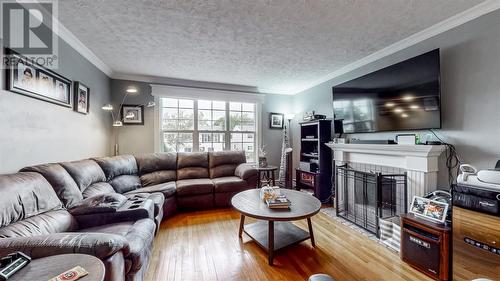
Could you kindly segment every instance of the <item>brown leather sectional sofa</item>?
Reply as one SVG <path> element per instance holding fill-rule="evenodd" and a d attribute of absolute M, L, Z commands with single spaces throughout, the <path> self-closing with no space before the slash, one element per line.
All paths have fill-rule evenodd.
<path fill-rule="evenodd" d="M 67 253 L 83 253 L 96 256 L 104 262 L 106 269 L 106 280 L 142 280 L 148 264 L 154 236 L 162 220 L 174 214 L 178 210 L 187 210 L 229 206 L 231 197 L 240 191 L 255 187 L 258 179 L 257 172 L 250 164 L 246 164 L 244 151 L 226 151 L 203 153 L 159 153 L 136 156 L 128 155 L 88 159 L 71 162 L 46 164 L 23 168 L 18 174 L 0 175 L 0 257 L 15 251 L 22 251 L 34 258 Z"/>

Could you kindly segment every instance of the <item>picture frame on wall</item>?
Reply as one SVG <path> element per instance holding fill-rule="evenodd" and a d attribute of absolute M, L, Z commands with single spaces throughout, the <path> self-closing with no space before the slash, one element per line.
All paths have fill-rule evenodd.
<path fill-rule="evenodd" d="M 7 69 L 7 90 L 16 93 L 66 107 L 72 107 L 72 88 L 71 90 L 72 81 L 54 72 L 39 65 L 31 64 L 27 58 L 8 49 L 7 51 L 14 61 L 9 69 Z"/>
<path fill-rule="evenodd" d="M 79 113 L 84 114 L 89 114 L 90 108 L 90 88 L 78 81 L 75 81 L 74 84 L 74 110 Z"/>
<path fill-rule="evenodd" d="M 121 109 L 120 115 L 124 125 L 144 125 L 144 105 L 138 105 L 124 104 Z"/>
<path fill-rule="evenodd" d="M 284 125 L 284 114 L 280 113 L 270 113 L 269 117 L 270 125 L 270 129 L 283 129 Z"/>

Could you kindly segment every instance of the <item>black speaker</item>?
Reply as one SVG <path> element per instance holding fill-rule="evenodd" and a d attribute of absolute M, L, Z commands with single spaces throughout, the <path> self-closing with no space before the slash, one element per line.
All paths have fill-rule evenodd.
<path fill-rule="evenodd" d="M 343 130 L 343 120 L 334 120 L 334 134 L 337 134 L 342 135 L 344 133 Z"/>

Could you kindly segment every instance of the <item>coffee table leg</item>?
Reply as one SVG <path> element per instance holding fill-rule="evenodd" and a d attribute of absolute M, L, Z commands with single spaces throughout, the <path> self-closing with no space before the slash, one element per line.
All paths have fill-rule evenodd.
<path fill-rule="evenodd" d="M 312 225 L 311 218 L 307 218 L 308 225 L 309 231 L 309 233 L 310 237 L 312 246 L 315 247 L 315 243 L 313 231 Z"/>
<path fill-rule="evenodd" d="M 245 216 L 243 215 L 241 215 L 240 220 L 239 235 L 240 239 L 242 237 L 243 227 L 244 229 L 244 224 Z"/>
<path fill-rule="evenodd" d="M 273 265 L 274 253 L 274 221 L 269 221 L 269 227 L 268 225 L 269 230 L 268 241 L 268 263 L 269 265 Z"/>

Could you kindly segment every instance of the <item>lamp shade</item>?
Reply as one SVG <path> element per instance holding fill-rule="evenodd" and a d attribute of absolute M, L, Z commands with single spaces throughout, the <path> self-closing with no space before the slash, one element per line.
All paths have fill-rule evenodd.
<path fill-rule="evenodd" d="M 116 120 L 118 121 L 114 121 L 112 125 L 114 127 L 119 127 L 123 126 L 123 125 L 122 121 Z"/>
<path fill-rule="evenodd" d="M 103 110 L 108 111 L 112 111 L 114 109 L 112 104 L 104 104 L 102 107 Z"/>

